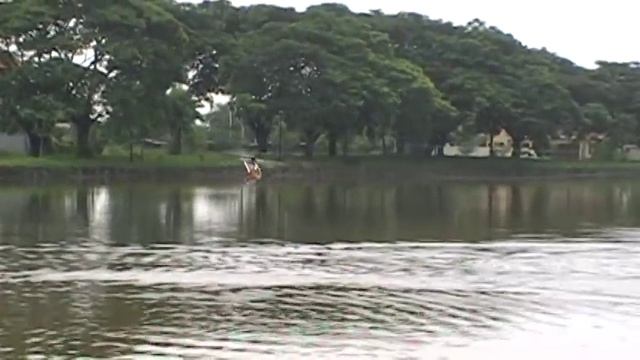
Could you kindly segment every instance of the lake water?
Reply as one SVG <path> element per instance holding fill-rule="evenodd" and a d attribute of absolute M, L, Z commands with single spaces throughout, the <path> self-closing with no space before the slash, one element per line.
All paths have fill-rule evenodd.
<path fill-rule="evenodd" d="M 0 188 L 0 358 L 5 359 L 156 359 L 360 359 L 637 359 L 636 335 L 640 332 L 640 181 L 569 181 L 563 182 L 495 184 L 480 183 L 374 184 L 337 183 L 308 185 L 287 183 L 249 185 L 167 186 L 142 184 L 92 187 Z"/>

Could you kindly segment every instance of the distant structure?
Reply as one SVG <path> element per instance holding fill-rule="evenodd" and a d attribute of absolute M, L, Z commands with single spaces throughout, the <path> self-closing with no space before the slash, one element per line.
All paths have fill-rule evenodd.
<path fill-rule="evenodd" d="M 487 158 L 491 156 L 491 142 L 493 146 L 494 157 L 506 158 L 512 157 L 514 152 L 514 141 L 511 135 L 505 129 L 501 129 L 501 131 L 492 138 L 487 134 L 477 134 L 469 141 L 464 144 L 455 144 L 447 143 L 443 149 L 444 156 L 451 157 L 460 157 Z M 533 142 L 526 137 L 520 145 L 520 157 L 527 158 L 538 158 L 533 147 Z"/>
<path fill-rule="evenodd" d="M 622 148 L 622 155 L 624 160 L 631 161 L 640 161 L 640 147 L 637 146 L 639 145 L 631 144 L 627 144 L 629 145 L 624 145 Z"/>
<path fill-rule="evenodd" d="M 598 133 L 590 133 L 584 136 L 572 135 L 569 136 L 561 134 L 556 136 L 550 140 L 551 154 L 553 158 L 565 160 L 580 160 L 580 161 L 593 159 L 596 152 L 596 146 L 606 139 L 606 135 Z"/>

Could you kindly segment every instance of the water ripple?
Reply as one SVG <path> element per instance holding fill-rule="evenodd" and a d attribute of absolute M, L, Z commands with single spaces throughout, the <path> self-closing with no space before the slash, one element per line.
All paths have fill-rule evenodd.
<path fill-rule="evenodd" d="M 211 245 L 106 248 L 101 246 L 33 247 L 29 248 L 3 247 L 0 257 L 0 355 L 36 358 L 40 355 L 128 358 L 162 357 L 189 358 L 369 358 L 374 353 L 380 358 L 421 358 L 429 349 L 460 358 L 473 358 L 473 350 L 518 334 L 541 334 L 553 329 L 566 329 L 579 318 L 593 329 L 615 325 L 634 333 L 640 308 L 640 266 L 631 260 L 640 254 L 640 243 L 590 240 L 554 242 L 550 240 L 521 241 L 516 239 L 493 243 L 441 243 L 290 245 L 266 241 L 249 246 Z M 628 339 L 623 332 L 617 342 Z"/>

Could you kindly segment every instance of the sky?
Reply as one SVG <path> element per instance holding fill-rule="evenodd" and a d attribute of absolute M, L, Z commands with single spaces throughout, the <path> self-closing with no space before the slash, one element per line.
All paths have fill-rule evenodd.
<path fill-rule="evenodd" d="M 584 67 L 593 68 L 597 60 L 614 61 L 640 61 L 640 44 L 637 37 L 640 32 L 640 22 L 637 17 L 640 12 L 640 2 L 633 0 L 457 0 L 327 0 L 323 1 L 303 0 L 231 0 L 234 5 L 243 6 L 260 3 L 264 3 L 304 10 L 310 5 L 332 2 L 344 3 L 354 12 L 367 12 L 371 10 L 381 10 L 386 13 L 393 14 L 400 12 L 414 12 L 426 15 L 433 19 L 440 19 L 458 24 L 464 24 L 477 18 L 512 35 L 529 47 L 539 48 L 543 47 Z M 182 0 L 194 2 L 199 0 Z"/>

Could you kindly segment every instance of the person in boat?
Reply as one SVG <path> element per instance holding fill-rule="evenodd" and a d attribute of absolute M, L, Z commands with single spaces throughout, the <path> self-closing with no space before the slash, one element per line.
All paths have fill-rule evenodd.
<path fill-rule="evenodd" d="M 252 157 L 249 162 L 245 162 L 245 166 L 247 171 L 247 175 L 246 177 L 248 181 L 255 180 L 260 180 L 262 176 L 262 171 L 260 167 L 257 162 L 255 157 Z"/>

